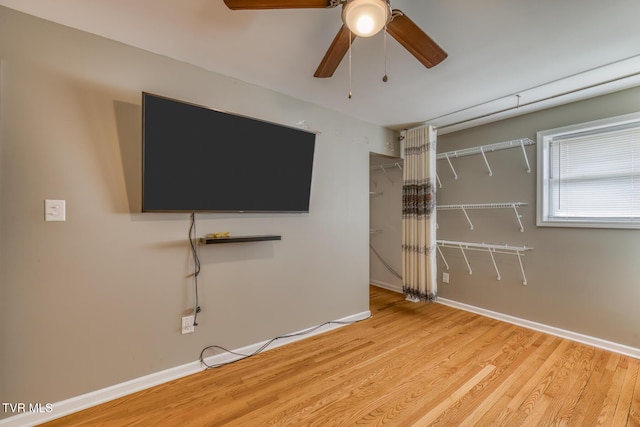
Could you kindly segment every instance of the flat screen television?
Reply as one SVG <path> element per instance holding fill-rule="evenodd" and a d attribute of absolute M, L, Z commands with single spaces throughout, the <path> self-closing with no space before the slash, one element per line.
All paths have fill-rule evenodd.
<path fill-rule="evenodd" d="M 143 93 L 143 145 L 142 212 L 309 212 L 315 140 L 315 133 L 220 111 L 148 93 Z"/>

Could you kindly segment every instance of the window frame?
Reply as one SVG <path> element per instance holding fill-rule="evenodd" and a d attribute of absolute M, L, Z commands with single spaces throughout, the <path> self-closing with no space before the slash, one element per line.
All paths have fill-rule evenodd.
<path fill-rule="evenodd" d="M 621 219 L 607 218 L 564 218 L 551 216 L 549 211 L 551 207 L 549 178 L 551 165 L 550 142 L 554 137 L 558 137 L 588 132 L 605 132 L 611 128 L 626 125 L 636 125 L 640 128 L 640 112 L 572 125 L 537 132 L 537 205 L 536 226 L 541 227 L 575 227 L 600 228 L 640 229 L 640 218 L 635 219 L 625 218 Z"/>

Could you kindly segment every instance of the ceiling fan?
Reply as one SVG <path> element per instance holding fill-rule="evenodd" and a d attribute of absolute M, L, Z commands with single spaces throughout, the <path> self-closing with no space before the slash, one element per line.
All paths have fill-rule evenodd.
<path fill-rule="evenodd" d="M 343 24 L 314 74 L 314 77 L 323 78 L 332 76 L 348 50 L 351 43 L 357 37 L 369 37 L 375 35 L 384 28 L 393 37 L 427 68 L 437 65 L 447 57 L 447 53 L 400 10 L 390 8 L 390 0 L 223 0 L 228 8 L 234 10 L 292 9 L 303 8 L 334 8 L 342 4 L 342 16 Z"/>

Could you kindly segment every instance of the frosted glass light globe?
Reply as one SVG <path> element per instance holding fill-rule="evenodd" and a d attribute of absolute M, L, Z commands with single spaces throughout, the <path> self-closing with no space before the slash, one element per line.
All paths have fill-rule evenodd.
<path fill-rule="evenodd" d="M 383 28 L 390 18 L 390 8 L 385 0 L 352 0 L 343 5 L 342 17 L 343 21 L 352 32 L 359 37 L 369 37 L 375 35 Z"/>

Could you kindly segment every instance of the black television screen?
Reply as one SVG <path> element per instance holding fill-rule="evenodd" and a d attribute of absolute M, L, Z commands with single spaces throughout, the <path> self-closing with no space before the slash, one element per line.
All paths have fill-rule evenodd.
<path fill-rule="evenodd" d="M 143 167 L 142 212 L 309 212 L 309 207 L 315 140 L 315 133 L 215 110 L 143 92 Z"/>

